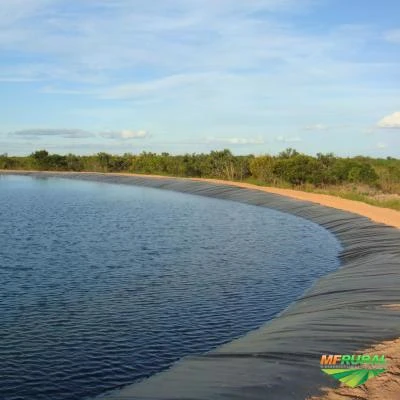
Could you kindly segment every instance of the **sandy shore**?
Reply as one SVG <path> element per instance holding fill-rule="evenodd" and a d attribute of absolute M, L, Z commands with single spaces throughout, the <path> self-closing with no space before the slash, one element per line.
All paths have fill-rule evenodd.
<path fill-rule="evenodd" d="M 343 386 L 343 385 L 336 389 L 328 388 L 324 390 L 324 394 L 318 397 L 311 397 L 310 400 L 341 400 L 348 399 L 371 400 L 383 399 L 388 400 L 395 400 L 400 399 L 400 339 L 395 339 L 390 341 L 386 341 L 368 349 L 359 349 L 363 353 L 371 353 L 384 354 L 388 360 L 388 371 L 377 377 L 372 379 L 358 388 L 353 389 Z M 295 190 L 270 187 L 265 187 L 239 182 L 235 182 L 212 179 L 202 179 L 178 178 L 184 180 L 189 180 L 206 182 L 221 185 L 226 185 L 255 190 L 263 192 L 276 194 L 299 200 L 313 202 L 324 206 L 346 211 L 367 217 L 372 221 L 388 225 L 393 227 L 400 228 L 400 212 L 393 210 L 369 205 L 361 202 L 344 199 L 333 196 L 299 191 Z M 178 179 L 161 176 L 134 174 L 107 174 L 105 175 L 124 176 L 133 176 L 147 178 Z M 393 310 L 394 314 L 393 318 L 397 317 L 396 311 L 400 309 L 400 304 L 394 304 L 385 308 Z M 23 173 L 23 171 L 0 171 L 0 172 L 11 173 Z M 57 175 L 63 175 L 69 173 L 58 172 Z M 82 172 L 82 174 L 91 174 L 86 172 Z"/>
<path fill-rule="evenodd" d="M 400 212 L 392 209 L 378 207 L 361 202 L 341 198 L 334 196 L 300 191 L 296 190 L 261 186 L 240 182 L 231 182 L 222 180 L 206 179 L 193 179 L 198 180 L 227 185 L 232 185 L 243 188 L 259 190 L 264 192 L 277 194 L 304 201 L 308 201 L 322 205 L 342 210 L 347 211 L 367 217 L 376 222 L 400 228 Z"/>

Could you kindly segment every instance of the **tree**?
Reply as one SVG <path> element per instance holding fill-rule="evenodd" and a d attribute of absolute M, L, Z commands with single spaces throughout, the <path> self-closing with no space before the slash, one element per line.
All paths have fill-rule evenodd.
<path fill-rule="evenodd" d="M 45 170 L 49 168 L 49 158 L 48 160 L 49 153 L 45 150 L 40 150 L 31 154 L 31 158 L 33 162 L 34 167 L 38 168 L 40 170 Z"/>
<path fill-rule="evenodd" d="M 227 179 L 234 179 L 235 173 L 234 167 L 233 156 L 229 149 L 225 149 L 221 151 L 211 151 L 210 155 L 209 155 L 211 167 L 211 171 L 212 175 L 218 178 Z"/>
<path fill-rule="evenodd" d="M 51 154 L 53 155 L 48 155 L 47 159 L 48 167 L 49 169 L 58 170 L 67 170 L 67 158 L 68 157 L 57 154 Z"/>
<path fill-rule="evenodd" d="M 267 155 L 255 157 L 249 161 L 249 169 L 252 176 L 257 179 L 263 182 L 270 183 L 275 183 L 276 179 L 276 175 L 274 174 L 275 162 L 274 157 Z"/>
<path fill-rule="evenodd" d="M 314 170 L 317 168 L 317 162 L 313 157 L 301 154 L 297 154 L 288 158 L 284 158 L 278 159 L 274 167 L 274 173 L 279 177 L 289 183 L 293 185 L 301 185 L 307 183 L 312 183 L 312 178 Z"/>
<path fill-rule="evenodd" d="M 297 150 L 296 150 L 292 148 L 288 148 L 283 151 L 279 153 L 278 157 L 281 158 L 285 158 L 283 159 L 294 157 L 300 154 L 299 153 Z"/>
<path fill-rule="evenodd" d="M 101 169 L 105 172 L 109 171 L 107 170 L 109 169 L 111 156 L 108 154 L 104 152 L 101 152 L 97 154 L 97 160 L 99 164 Z"/>
<path fill-rule="evenodd" d="M 83 167 L 80 157 L 77 156 L 72 154 L 68 154 L 66 157 L 66 161 L 67 169 L 71 171 L 80 171 L 84 168 Z"/>
<path fill-rule="evenodd" d="M 371 185 L 371 184 L 375 184 L 378 179 L 378 175 L 370 164 L 362 163 L 358 163 L 358 165 L 354 165 L 349 171 L 348 176 L 348 181 L 358 183 L 363 183 Z"/>
<path fill-rule="evenodd" d="M 13 164 L 11 159 L 9 158 L 7 153 L 5 153 L 0 155 L 0 169 L 7 169 L 12 168 L 12 166 Z"/>

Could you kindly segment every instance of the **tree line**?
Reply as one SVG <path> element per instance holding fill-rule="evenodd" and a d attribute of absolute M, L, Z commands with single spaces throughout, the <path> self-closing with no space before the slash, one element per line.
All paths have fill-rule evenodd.
<path fill-rule="evenodd" d="M 358 184 L 376 188 L 388 193 L 400 193 L 400 160 L 393 158 L 379 159 L 359 156 L 348 158 L 338 157 L 331 153 L 324 154 L 319 153 L 315 156 L 303 154 L 290 148 L 276 155 L 233 155 L 230 150 L 213 151 L 209 153 L 174 155 L 167 153 L 161 153 L 143 152 L 137 155 L 129 153 L 122 155 L 114 155 L 103 152 L 88 156 L 70 154 L 66 155 L 51 154 L 44 150 L 39 150 L 26 157 L 9 156 L 6 154 L 0 155 L 0 169 L 16 169 L 70 171 L 118 172 L 167 175 L 183 177 L 194 177 L 252 181 L 258 184 L 298 187 L 309 185 L 315 187 L 326 187 L 331 185 Z"/>

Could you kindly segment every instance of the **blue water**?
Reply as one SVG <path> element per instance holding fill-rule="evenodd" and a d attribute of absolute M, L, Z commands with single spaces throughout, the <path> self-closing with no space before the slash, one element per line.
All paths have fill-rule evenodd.
<path fill-rule="evenodd" d="M 71 400 L 93 397 L 108 390 L 131 383 L 165 369 L 181 357 L 210 350 L 258 327 L 284 309 L 319 277 L 338 267 L 339 243 L 325 230 L 302 219 L 267 209 L 238 203 L 148 188 L 58 179 L 0 176 L 0 400 Z"/>

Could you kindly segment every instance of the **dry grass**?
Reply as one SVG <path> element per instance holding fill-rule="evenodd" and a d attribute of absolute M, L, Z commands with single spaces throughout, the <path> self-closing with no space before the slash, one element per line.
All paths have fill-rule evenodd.
<path fill-rule="evenodd" d="M 364 202 L 365 203 L 379 207 L 392 209 L 400 211 L 400 193 L 386 193 L 379 189 L 365 185 L 351 185 L 327 186 L 322 188 L 318 188 L 312 185 L 308 185 L 306 184 L 293 189 L 316 193 L 332 195 L 346 199 Z M 276 187 L 286 188 L 290 187 L 287 185 L 277 184 Z M 258 182 L 251 182 L 261 186 L 266 186 Z"/>

